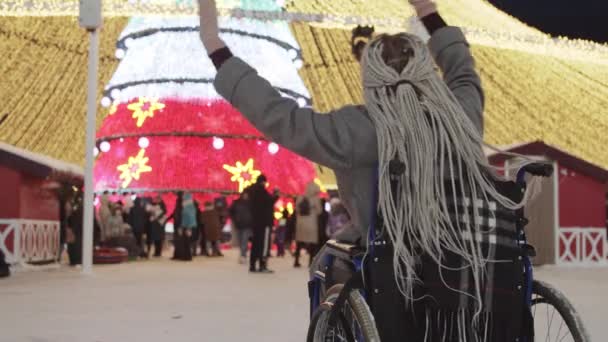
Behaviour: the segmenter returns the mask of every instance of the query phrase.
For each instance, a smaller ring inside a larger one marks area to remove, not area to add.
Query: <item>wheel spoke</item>
[[[551,317],[549,321],[549,326],[548,330],[549,332],[551,331],[551,327],[553,322],[553,320],[556,310],[555,308],[552,308]],[[548,307],[550,306],[548,305],[547,305]]]
[[[549,314],[549,305],[546,305],[546,317],[548,329],[547,327],[546,341],[545,339],[546,342],[550,342],[550,331]]]
[[[561,337],[561,331],[563,327],[563,322],[564,324],[563,319],[560,323],[560,326],[557,334],[556,335],[556,336],[558,339],[560,335]]]
[[[565,320],[554,306],[548,302],[544,301],[534,301],[532,311],[535,324],[535,329],[540,339],[544,333],[546,342],[563,342],[574,341],[572,337],[572,333]],[[545,310],[536,307],[542,304],[545,306]],[[554,320],[559,319],[559,324],[560,325]],[[543,327],[541,321],[545,322]],[[540,316],[536,316],[538,312]],[[540,317],[545,314],[545,317]]]
[[[561,338],[560,338],[559,342],[563,341],[565,337],[566,338],[568,336],[572,336],[569,330],[566,330],[566,331],[563,337]]]

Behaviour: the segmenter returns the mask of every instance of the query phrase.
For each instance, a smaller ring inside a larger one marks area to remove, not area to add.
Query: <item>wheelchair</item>
[[[382,268],[376,263],[379,257],[387,257],[381,246],[387,244],[386,240],[375,236],[378,232],[371,228],[367,251],[362,247],[330,240],[326,244],[322,254],[317,257],[317,267],[312,269],[308,286],[310,302],[310,323],[307,336],[307,342],[380,342],[382,336],[386,336],[386,331],[404,323],[390,313],[374,310],[374,305],[387,304],[373,298],[378,292],[378,284],[382,279],[375,278],[369,264]],[[526,342],[540,341],[579,342],[589,342],[590,338],[578,314],[567,298],[558,290],[550,284],[534,279],[531,259],[535,254],[534,248],[528,244],[524,228],[528,222],[522,209],[516,211],[516,244],[521,250],[522,281],[525,301],[524,306],[528,315],[524,317],[522,325],[527,325],[532,332],[531,336],[517,337],[515,341]],[[516,182],[509,182],[510,186],[523,193],[526,187],[526,175],[544,177],[550,177],[553,171],[553,166],[541,163],[533,163],[525,166],[517,172]],[[424,340],[424,337],[398,336],[393,333],[391,338],[385,340],[406,342]],[[395,288],[387,294],[389,301],[402,295]],[[391,272],[392,264],[379,271]]]

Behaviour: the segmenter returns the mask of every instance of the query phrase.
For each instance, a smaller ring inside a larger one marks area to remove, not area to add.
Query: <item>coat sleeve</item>
[[[367,143],[362,140],[370,137],[357,137],[370,132],[363,132],[360,123],[352,122],[353,111],[358,110],[355,106],[346,107],[334,112],[323,114],[316,113],[311,108],[300,108],[295,100],[284,97],[275,89],[250,66],[237,57],[232,57],[219,68],[214,84],[218,93],[239,110],[257,129],[280,145],[315,162],[333,169],[343,169],[352,167],[354,146]]]
[[[431,53],[437,64],[443,73],[444,80],[463,108],[465,112],[478,130],[483,134],[483,119],[484,97],[480,78],[475,69],[475,63],[469,48],[469,45],[461,29],[447,26],[437,30],[432,36],[428,43]]]

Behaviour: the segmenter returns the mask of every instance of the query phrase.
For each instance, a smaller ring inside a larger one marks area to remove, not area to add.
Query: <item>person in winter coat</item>
[[[331,239],[335,239],[338,234],[344,229],[350,229],[350,218],[346,209],[338,198],[334,198],[330,200],[331,208],[326,232],[327,236]]]
[[[220,242],[221,236],[222,226],[219,213],[212,202],[206,202],[204,211],[201,212],[201,221],[204,230],[207,243],[204,247],[206,251],[211,250],[210,256],[223,256],[220,250]]]
[[[288,250],[293,257],[293,255],[292,246],[295,239],[296,230],[297,212],[297,208],[294,208],[294,211],[289,217],[286,224],[286,231],[285,242],[286,250]],[[298,199],[296,198],[298,197],[294,198],[294,202]]]
[[[182,216],[183,193],[184,192],[180,191],[176,193],[177,197],[176,199],[173,213],[167,218],[167,221],[173,220],[174,231],[173,236],[174,251],[173,260],[182,260],[184,257],[183,243],[179,240],[181,239],[180,231]]]
[[[243,192],[239,198],[233,202],[229,209],[229,213],[237,240],[240,248],[240,254],[239,263],[245,263],[247,259],[247,250],[250,237],[251,239],[252,231],[253,217],[252,215],[248,192]]]
[[[307,249],[310,255],[311,262],[319,247],[320,240],[319,231],[319,217],[323,211],[320,195],[320,187],[312,181],[307,185],[305,194],[297,199],[296,204],[297,211],[296,228],[296,245],[294,267],[300,267],[300,254],[302,249]]]
[[[199,0],[201,40],[218,71],[214,83],[216,90],[266,136],[288,149],[335,171],[341,197],[351,216],[354,228],[337,238],[367,248],[369,237],[377,231],[383,247],[390,256],[368,266],[380,289],[371,297],[373,311],[382,342],[402,341],[408,338],[417,341],[513,341],[530,337],[529,331],[523,331],[524,292],[499,279],[521,279],[521,265],[514,250],[509,249],[515,229],[506,224],[502,227],[506,243],[495,244],[510,262],[497,261],[494,246],[490,256],[484,254],[484,239],[471,239],[478,234],[490,234],[483,220],[471,219],[461,223],[453,208],[468,199],[474,212],[478,199],[512,211],[524,205],[528,196],[519,199],[500,192],[506,179],[493,169],[483,152],[483,122],[484,94],[467,39],[460,28],[447,26],[432,0],[408,0],[430,35],[428,43],[410,33],[384,34],[360,43],[362,87],[365,101],[364,106],[347,106],[322,115],[284,96],[243,60],[235,57],[219,36],[215,0]],[[424,291],[423,296],[414,296],[420,291]]]
[[[181,215],[181,227],[178,228],[181,241],[182,241],[184,254],[183,256],[183,260],[192,260],[193,248],[191,239],[194,233],[193,232],[198,229],[197,214],[197,209],[191,193],[185,193],[183,197]],[[197,247],[194,244],[194,249]]]
[[[82,263],[82,249],[83,231],[82,227],[83,221],[83,210],[82,203],[74,205],[71,209],[71,212],[67,220],[67,234],[66,238],[69,261],[70,266],[75,266]]]
[[[321,213],[319,214],[318,221],[319,237],[318,250],[322,246],[327,242],[329,238],[327,234],[327,229],[329,218],[329,212],[326,210],[327,200],[323,198],[321,200]]]
[[[285,251],[287,232],[287,228],[288,222],[290,215],[287,209],[282,210],[281,218],[278,221],[277,226],[275,230],[275,243],[277,247],[277,257],[285,257]]]
[[[246,190],[249,194],[250,201],[253,218],[252,230],[253,234],[252,239],[252,246],[249,272],[273,273],[273,271],[268,269],[267,264],[267,256],[270,249],[271,228],[274,222],[274,205],[278,199],[278,193],[271,195],[266,189],[267,179],[264,175],[260,175],[257,179],[255,183]]]
[[[165,231],[164,228],[167,220],[166,209],[166,205],[159,194],[148,206],[147,210],[150,214],[150,232],[148,238],[148,248],[147,253],[150,254],[152,245],[154,244],[154,256],[159,258],[162,254],[162,250]]]
[[[101,242],[104,243],[109,238],[107,237],[109,230],[108,225],[108,221],[112,215],[111,204],[108,193],[106,191],[100,198],[100,205],[98,211],[98,223],[100,227],[101,238]]]
[[[129,220],[128,223],[130,226],[137,245],[140,251],[139,256],[144,257],[146,256],[143,237],[144,237],[147,220],[149,219],[148,214],[145,209],[145,205],[142,198],[138,197],[134,200],[128,216]]]
[[[119,247],[124,248],[128,251],[129,257],[135,258],[139,256],[142,252],[140,248],[137,244],[136,239],[129,225],[123,221],[124,212],[121,205],[115,204],[113,207],[113,215],[108,220],[107,225],[108,229],[106,237],[106,246],[111,247]]]
[[[112,215],[108,219],[106,223],[106,242],[111,241],[124,236],[129,229],[129,225],[124,222],[123,217],[123,212],[121,207],[117,205],[112,205]]]
[[[10,277],[10,269],[9,265],[6,261],[5,259],[5,255],[1,249],[0,250],[0,278]]]

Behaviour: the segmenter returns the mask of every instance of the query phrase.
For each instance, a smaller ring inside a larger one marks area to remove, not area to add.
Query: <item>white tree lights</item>
[[[273,155],[277,153],[278,153],[279,149],[279,145],[273,142],[271,142],[268,146],[268,152]]]
[[[145,137],[140,137],[138,141],[138,143],[139,147],[143,149],[148,148],[148,147],[150,143],[149,139]]]
[[[220,150],[224,148],[224,141],[223,139],[218,137],[214,137],[213,140],[212,144],[215,150]]]
[[[100,147],[99,148],[101,151],[102,152],[106,153],[110,151],[111,147],[110,143],[108,141],[104,141],[100,143]]]
[[[96,161],[96,191],[127,189],[183,190],[188,189],[196,193],[225,192],[237,191],[232,176],[224,167],[252,160],[259,169],[267,173],[273,184],[287,193],[300,193],[302,185],[314,178],[314,166],[308,161],[264,138],[237,110],[218,95],[213,86],[216,71],[200,41],[197,17],[157,17],[133,17],[118,39],[115,55],[121,60],[114,74],[104,90],[103,105],[111,108],[97,134],[100,151]],[[301,51],[287,23],[223,17],[220,21],[220,34],[233,53],[253,66],[284,96],[293,98],[299,106],[310,106],[310,95],[296,69],[303,65]],[[261,2],[254,0],[245,3],[257,6]],[[264,0],[275,7],[274,0]]]

